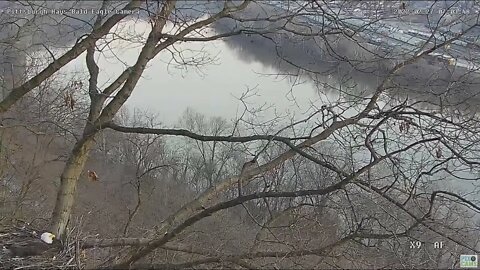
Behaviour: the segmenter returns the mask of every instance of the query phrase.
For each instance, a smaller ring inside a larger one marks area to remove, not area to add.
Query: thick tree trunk
[[[91,149],[94,144],[94,136],[89,136],[82,139],[76,143],[62,173],[60,187],[58,191],[55,206],[52,217],[51,227],[52,233],[56,235],[59,238],[63,237],[72,211],[75,198],[77,183],[86,163]]]

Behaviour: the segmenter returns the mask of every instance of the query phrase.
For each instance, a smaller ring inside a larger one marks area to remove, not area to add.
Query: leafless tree
[[[102,209],[109,209],[109,222],[102,237],[83,239],[77,249],[113,250],[92,260],[92,265],[122,268],[134,267],[185,268],[199,266],[257,268],[274,266],[283,268],[384,267],[453,267],[452,260],[458,253],[479,252],[478,156],[479,126],[475,105],[479,102],[476,90],[478,81],[476,43],[466,41],[478,32],[478,14],[457,14],[452,11],[464,6],[445,2],[440,13],[436,1],[423,10],[430,33],[410,33],[410,37],[424,35],[419,41],[398,46],[379,42],[378,35],[398,37],[399,29],[388,32],[382,24],[392,19],[414,23],[413,8],[396,2],[391,5],[366,3],[360,10],[369,16],[355,16],[355,2],[287,1],[277,5],[252,1],[185,2],[179,1],[150,2],[132,1],[117,7],[117,14],[91,16],[80,32],[86,34],[62,50],[51,51],[47,42],[26,60],[36,64],[32,71],[14,72],[9,78],[23,77],[19,80],[4,81],[5,97],[0,104],[6,126],[23,125],[35,130],[62,132],[73,142],[62,170],[50,229],[61,238],[66,238],[78,190],[104,189],[105,195],[103,203],[96,192],[79,192],[77,206],[92,204],[90,218],[102,215]],[[251,108],[241,96],[246,111],[232,124],[221,118],[207,118],[190,110],[180,122],[183,128],[169,128],[150,121],[126,121],[121,109],[132,94],[148,65],[161,51],[171,54],[171,65],[198,68],[211,62],[212,58],[202,52],[191,57],[180,49],[180,43],[207,43],[220,38],[246,59],[258,60],[293,80],[310,80],[320,92],[334,94],[311,104],[302,117],[286,123],[279,117],[263,121],[255,116],[264,108]],[[98,55],[111,53],[110,42],[129,39],[129,45],[141,47],[136,60],[105,85],[101,85]],[[77,78],[67,85],[57,84],[61,68],[84,54],[88,79]],[[17,29],[10,29],[8,53],[33,29],[48,29],[41,24],[50,22],[48,18],[34,17]],[[131,33],[121,27],[125,18],[147,21],[147,33]],[[183,197],[170,204],[158,190],[169,186],[171,191],[183,190]],[[241,167],[249,155],[260,161],[260,165],[242,173]],[[97,172],[100,182],[83,184],[85,170]],[[115,178],[131,184],[126,192],[116,193]],[[39,114],[21,117],[11,112],[28,109]],[[239,197],[233,192],[239,181],[246,188]],[[458,51],[461,46],[470,53],[468,59],[461,58]],[[38,51],[47,52],[49,61],[42,61]],[[106,0],[100,7],[114,9]],[[87,228],[92,231],[101,224],[89,224]],[[437,250],[433,244],[441,242],[445,246]],[[2,155],[2,168],[9,167]],[[136,221],[136,229],[129,230]]]

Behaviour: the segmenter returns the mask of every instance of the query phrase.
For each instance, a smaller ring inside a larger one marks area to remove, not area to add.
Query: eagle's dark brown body
[[[245,172],[253,168],[258,166],[258,163],[256,159],[254,157],[254,159],[245,163],[242,167],[242,168],[238,181],[238,195],[239,197],[242,196],[242,188],[243,183],[242,183],[244,176]]]
[[[54,241],[52,244],[48,244],[42,241],[40,238],[31,238],[23,239],[8,243],[3,244],[4,247],[12,257],[23,257],[38,256],[51,251],[55,251],[59,250],[61,245],[58,241]]]

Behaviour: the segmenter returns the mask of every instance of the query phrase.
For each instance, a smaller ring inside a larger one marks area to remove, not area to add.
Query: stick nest
[[[19,227],[15,226],[7,228],[0,228],[0,263],[1,269],[78,269],[82,268],[79,260],[75,259],[79,257],[76,251],[77,244],[73,241],[67,238],[66,243],[59,244],[57,248],[50,249],[37,256],[19,257],[18,256],[14,257],[11,251],[6,248],[11,244],[36,239],[40,239],[40,236],[44,231],[25,226]]]

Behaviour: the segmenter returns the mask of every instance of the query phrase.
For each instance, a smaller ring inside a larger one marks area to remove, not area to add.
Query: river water
[[[363,96],[370,95],[392,65],[389,61],[372,61],[372,66],[362,66],[361,71],[356,71],[351,65],[337,61],[325,54],[324,48],[314,39],[308,39],[300,43],[288,36],[284,39],[279,38],[275,43],[271,43],[257,36],[237,36],[224,41],[217,41],[206,43],[188,43],[176,45],[174,50],[162,52],[157,58],[153,60],[126,105],[129,110],[141,110],[158,115],[158,119],[168,126],[176,126],[180,117],[189,108],[208,116],[219,116],[229,120],[237,118],[242,112],[246,103],[249,109],[266,108],[260,113],[256,113],[257,120],[261,122],[279,116],[284,124],[304,118],[316,108],[337,100],[338,94],[334,88],[341,88],[343,92]],[[396,89],[390,92],[391,96],[408,96],[431,104],[448,104],[453,109],[466,110],[476,112],[479,102],[478,92],[479,81],[477,75],[465,77],[463,71],[454,67],[430,63],[422,59],[417,63],[406,68],[392,80]],[[112,80],[128,65],[133,65],[141,44],[132,47],[131,42],[117,41],[111,44],[113,51],[106,51],[98,57],[101,70],[100,87]],[[436,184],[452,190],[458,189],[464,192],[474,190],[470,197],[478,196],[478,189],[475,180],[461,182],[450,178],[445,174],[446,179]],[[278,62],[278,48],[281,48],[282,56],[295,64],[310,69],[321,76],[303,73],[298,76],[285,76],[277,74],[296,74],[296,70],[290,65]],[[123,23],[122,27],[127,31],[145,34],[146,24],[140,21]],[[73,71],[85,71],[84,54],[61,71],[66,73]],[[336,48],[351,57],[358,54],[353,44],[341,44],[336,40]],[[210,63],[197,66],[178,65],[172,61],[172,54],[177,60],[181,59],[180,54],[183,58],[193,63],[203,60]],[[231,25],[227,22],[214,24],[214,29],[218,32],[227,31]],[[243,104],[237,99],[249,89],[250,94]],[[476,177],[476,175],[463,171],[461,177]],[[372,55],[357,57],[367,60],[372,60]],[[354,113],[353,107],[346,115]]]

